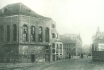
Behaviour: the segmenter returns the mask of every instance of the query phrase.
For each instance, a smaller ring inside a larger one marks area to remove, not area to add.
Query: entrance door
[[[49,55],[45,55],[45,61],[49,61]]]
[[[55,55],[53,55],[53,61],[55,61]]]
[[[35,55],[31,55],[31,62],[35,62]]]

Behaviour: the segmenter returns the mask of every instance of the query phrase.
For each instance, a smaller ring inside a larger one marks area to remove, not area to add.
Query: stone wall
[[[21,56],[19,58],[19,62],[32,62],[32,54],[33,56],[33,62],[36,62],[37,60],[37,62],[41,60],[44,60],[45,62],[45,46],[37,45],[20,45],[19,48],[19,53]]]
[[[40,42],[38,42],[39,26],[43,27],[42,28],[42,32],[43,30],[42,36],[43,34],[42,39],[43,39],[42,43],[46,43],[45,40],[45,30],[47,26],[49,29],[49,34],[50,32],[49,37],[51,37],[51,29],[50,24],[51,26],[51,20],[40,19],[35,17],[27,16],[21,15],[19,18],[19,23],[20,21],[19,26],[19,43],[24,43],[22,40],[22,31],[23,25],[27,25],[28,27],[28,42],[26,43],[32,43],[34,42],[31,42],[31,34],[30,36],[31,30],[31,26],[35,26],[36,32],[36,38],[35,36],[36,40],[34,43],[37,43],[40,44]],[[49,39],[50,41],[50,38]]]

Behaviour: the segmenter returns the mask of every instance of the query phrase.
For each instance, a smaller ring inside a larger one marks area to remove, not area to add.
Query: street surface
[[[88,57],[85,57],[82,59],[78,57],[73,57],[73,58],[69,60],[70,59],[62,60],[61,60],[47,64],[44,64],[38,67],[34,67],[34,66],[28,69],[29,70],[104,70],[104,62],[94,62],[90,59],[93,59],[90,57],[86,58]]]
[[[70,59],[67,59],[59,60],[54,62],[48,63],[50,62],[45,62],[35,63],[37,62],[33,63],[16,63],[15,65],[13,64],[6,64],[6,68],[8,68],[3,70],[7,70],[9,68],[11,70],[16,70],[14,69],[19,70],[104,70],[104,62],[93,62],[91,57],[86,58],[88,57],[86,56],[85,55],[83,59],[77,56],[74,56],[74,57],[69,60]],[[3,69],[3,66],[5,69],[5,63],[4,66],[1,62],[0,67],[0,69]]]

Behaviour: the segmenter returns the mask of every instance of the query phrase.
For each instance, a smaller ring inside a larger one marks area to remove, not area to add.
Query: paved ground
[[[67,58],[66,60],[62,60],[50,63],[51,64],[46,64],[45,66],[45,64],[38,67],[32,67],[27,70],[104,70],[104,62],[93,62],[91,59],[91,57],[88,58],[86,57],[82,59],[78,57],[75,57],[69,60]]]
[[[71,58],[69,61],[69,59],[61,60],[49,63],[48,62],[42,63],[36,63],[30,64],[32,63],[28,64],[20,64],[22,65],[19,64],[20,65],[18,66],[22,66],[24,65],[24,66],[23,70],[104,70],[104,62],[93,62],[91,57],[87,57],[89,58],[85,57],[82,59],[78,57],[73,57],[75,58]],[[18,64],[16,65],[14,66],[17,66]],[[19,68],[18,70],[20,70]]]

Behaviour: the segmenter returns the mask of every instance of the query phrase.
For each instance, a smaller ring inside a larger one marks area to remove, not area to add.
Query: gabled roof
[[[38,18],[43,18],[50,19],[52,18],[48,18],[40,15],[36,13],[29,8],[23,4],[19,2],[20,3],[9,4],[4,7],[1,9],[0,10],[0,16],[14,15],[17,15],[22,14],[30,16],[34,16]]]

